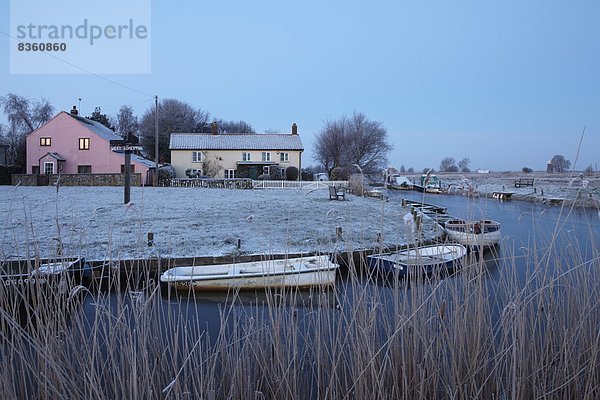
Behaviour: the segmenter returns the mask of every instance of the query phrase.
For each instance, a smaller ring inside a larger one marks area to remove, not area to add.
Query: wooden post
[[[154,244],[154,233],[152,232],[148,232],[147,235],[147,243],[148,247],[152,247]]]
[[[131,151],[129,150],[125,150],[125,156],[124,172],[125,174],[124,179],[125,179],[124,186],[124,204],[126,204],[130,202],[130,180],[131,176],[130,172],[131,162]]]
[[[336,236],[336,240],[338,240],[342,238],[342,232],[343,234],[342,227],[340,226],[336,226],[335,230]]]

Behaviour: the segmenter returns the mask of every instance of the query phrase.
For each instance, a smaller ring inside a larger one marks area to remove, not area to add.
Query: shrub
[[[531,168],[527,167],[523,167],[522,170],[523,173],[531,173],[534,171]]]
[[[298,168],[294,167],[295,166],[291,166],[287,168],[285,172],[286,178],[288,180],[294,181],[297,180],[299,173]]]

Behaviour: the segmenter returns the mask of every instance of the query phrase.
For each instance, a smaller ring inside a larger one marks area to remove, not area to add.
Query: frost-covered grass
[[[119,259],[148,255],[147,232],[154,233],[156,247],[162,256],[217,256],[237,253],[237,239],[241,239],[240,252],[244,254],[268,254],[310,252],[333,252],[340,246],[356,249],[373,247],[380,233],[387,245],[405,244],[410,238],[402,219],[406,212],[399,204],[349,195],[346,201],[330,201],[327,190],[310,191],[297,189],[261,190],[208,189],[196,188],[131,188],[131,204],[123,205],[123,187],[59,187],[22,187],[0,186],[1,257],[21,258],[30,255],[53,257],[61,243],[64,255],[80,255],[90,259]],[[343,236],[341,241],[336,241],[336,227],[342,227]],[[431,227],[425,226],[423,231],[426,236],[432,236]]]

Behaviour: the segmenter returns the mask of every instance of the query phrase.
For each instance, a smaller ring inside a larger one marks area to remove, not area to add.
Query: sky
[[[216,118],[248,121],[259,134],[269,129],[289,133],[292,123],[297,123],[305,149],[303,165],[314,165],[313,142],[326,121],[359,112],[384,125],[394,149],[388,154],[389,166],[438,169],[442,158],[471,159],[470,168],[498,171],[519,171],[524,167],[545,171],[547,161],[558,153],[575,164],[575,169],[600,168],[600,24],[600,4],[597,0],[553,1],[523,0],[485,1],[312,1],[186,1],[170,2],[154,0],[150,5],[150,67],[146,73],[111,73],[11,74],[9,50],[19,42],[0,33],[0,96],[12,92],[34,99],[47,98],[57,110],[68,110],[81,99],[81,111],[88,116],[97,105],[106,113],[115,115],[121,105],[131,105],[139,116],[153,104],[153,96],[179,99],[211,113]],[[0,0],[0,31],[14,35],[10,22],[10,0]],[[105,55],[103,62],[126,69],[119,52]],[[27,12],[31,20],[49,18],[39,7],[30,6]],[[92,17],[101,2],[80,0]],[[24,5],[40,0],[15,0]]]

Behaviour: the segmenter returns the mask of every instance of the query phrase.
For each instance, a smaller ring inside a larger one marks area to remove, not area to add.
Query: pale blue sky
[[[306,149],[304,165],[312,164],[312,141],[325,120],[358,111],[384,124],[395,149],[388,155],[391,166],[438,168],[442,157],[471,158],[471,169],[520,170],[524,165],[540,171],[554,154],[561,154],[574,163],[583,126],[587,126],[577,166],[580,170],[591,164],[600,168],[600,1],[591,1],[364,1],[221,1],[152,1],[152,73],[147,75],[109,75],[110,79],[137,90],[164,98],[176,98],[208,111],[215,117],[248,121],[259,133],[269,128],[287,132],[296,121]],[[0,95],[13,92],[33,98],[47,97],[57,109],[70,109],[81,96],[83,113],[89,114],[96,105],[113,115],[123,103],[133,105],[139,115],[152,104],[151,99],[91,75],[9,75],[9,38],[0,34]],[[9,1],[3,0],[0,12],[0,30],[9,32]]]

